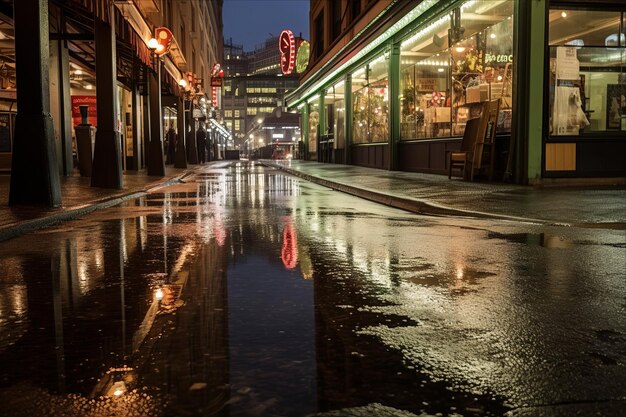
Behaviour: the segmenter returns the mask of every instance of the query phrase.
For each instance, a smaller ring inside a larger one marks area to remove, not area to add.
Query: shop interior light
[[[178,83],[180,87],[185,88],[187,85],[187,81],[184,79],[180,79]]]
[[[456,52],[461,53],[465,51],[465,47],[460,46],[455,48]]]
[[[563,11],[562,13],[561,11],[561,17],[566,18],[567,16],[567,12]]]
[[[490,36],[491,39],[495,39],[496,38],[496,34],[495,33],[491,33]]]

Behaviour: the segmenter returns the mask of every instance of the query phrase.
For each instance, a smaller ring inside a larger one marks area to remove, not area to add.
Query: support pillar
[[[151,73],[149,77],[150,127],[150,141],[147,154],[147,171],[150,176],[165,176],[165,169],[163,149],[162,113],[161,100],[161,61],[157,59],[156,64],[156,73]]]
[[[186,141],[186,145],[187,159],[188,163],[193,164],[199,164],[198,152],[196,140],[196,127],[195,120],[193,117],[193,101],[185,101],[185,111],[187,118],[188,124],[187,129],[187,133],[185,137]]]
[[[104,188],[119,189],[123,186],[121,151],[121,137],[117,127],[116,109],[118,108],[117,81],[116,47],[115,42],[115,32],[112,25],[96,18],[94,24],[95,37],[96,65],[97,116],[98,120],[91,180],[91,186]],[[111,23],[114,18],[109,9]]]
[[[316,150],[316,156],[318,162],[324,162],[324,156],[322,152],[321,145],[321,137],[327,135],[328,129],[326,125],[325,93],[324,89],[319,96],[319,102],[318,106],[319,110],[319,119],[317,139]],[[326,149],[324,153],[328,151]]]
[[[150,113],[149,81],[147,81],[144,93],[141,97],[141,102],[143,107],[142,114],[142,136],[140,144],[141,152],[141,163],[144,168],[147,168],[148,162],[147,158],[148,153],[150,140],[151,136]],[[145,73],[145,79],[148,79],[150,77],[148,69],[144,69]]]
[[[186,153],[185,142],[187,134],[186,135],[185,116],[185,101],[182,97],[180,100],[179,98],[177,117],[177,121],[178,139],[177,139],[175,156],[174,167],[177,168],[187,168]]]
[[[345,134],[345,157],[344,164],[351,164],[351,153],[353,134],[353,123],[352,86],[352,81],[351,76],[349,73],[346,78],[345,85],[344,97],[345,103],[345,121],[346,125]]]
[[[304,147],[302,155],[300,155],[300,159],[304,160],[308,160],[309,154],[309,142],[310,138],[309,125],[309,107],[308,102],[305,101],[304,103],[302,115],[302,129],[303,149]]]
[[[60,176],[71,176],[73,171],[72,138],[72,120],[71,113],[69,52],[66,40],[57,40],[55,41],[50,41],[50,99],[51,113],[55,123],[55,135],[57,143],[57,154],[59,158],[58,164]],[[61,19],[61,27],[60,31],[63,32],[64,19]]]
[[[388,144],[390,153],[389,170],[398,170],[398,146],[400,138],[400,61],[400,43],[392,44],[390,52],[389,75],[388,73],[389,87],[389,102],[390,106],[389,117],[389,140]]]
[[[514,39],[518,40],[514,43],[514,55],[516,59],[513,76],[513,113],[511,146],[509,152],[508,175],[512,174],[514,182],[525,184],[541,178],[542,169],[543,139],[544,134],[543,117],[545,94],[544,83],[546,56],[546,22],[548,10],[547,0],[534,0],[515,2],[514,19]]]
[[[14,3],[15,44],[17,68],[17,97],[19,108],[16,119],[9,198],[9,205],[41,205],[51,207],[61,206],[61,194],[54,135],[53,122],[50,113],[49,70],[49,33],[48,0],[21,0]]]

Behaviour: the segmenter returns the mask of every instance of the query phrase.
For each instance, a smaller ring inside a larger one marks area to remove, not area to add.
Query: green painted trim
[[[390,155],[389,170],[398,170],[398,145],[400,138],[400,50],[400,44],[396,43],[391,45],[389,65],[388,67],[389,93],[389,143]]]
[[[325,90],[321,90],[319,96],[319,117],[320,135],[326,135],[328,131],[328,126],[326,126],[326,120],[325,97]],[[317,149],[317,150],[319,154],[319,149]]]
[[[534,0],[530,2],[529,19],[529,46],[527,50],[529,63],[528,80],[528,131],[527,154],[527,177],[529,181],[541,178],[543,146],[543,115],[544,107],[538,103],[544,103],[545,93],[544,89],[545,63],[545,50],[547,39],[546,26],[548,5],[546,0]]]
[[[352,94],[352,82],[351,75],[347,73],[345,81],[344,97],[345,109],[345,139],[344,162],[346,164],[351,164],[352,133],[352,119],[353,115]]]

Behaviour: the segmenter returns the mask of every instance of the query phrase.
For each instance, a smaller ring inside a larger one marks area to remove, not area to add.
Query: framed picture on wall
[[[626,117],[626,84],[607,84],[606,130],[620,130],[622,125],[622,117]]]

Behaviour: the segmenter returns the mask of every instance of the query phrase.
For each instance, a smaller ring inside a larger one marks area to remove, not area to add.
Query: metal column
[[[96,58],[96,79],[98,128],[97,128],[91,182],[91,187],[114,188],[122,188],[123,184],[121,152],[121,136],[117,128],[116,110],[118,106],[115,32],[113,25],[96,18],[94,23]],[[109,15],[112,23],[114,18],[111,9]]]
[[[15,44],[17,68],[17,95],[19,110],[16,120],[9,199],[9,205],[42,205],[50,207],[61,206],[61,194],[54,135],[53,122],[50,112],[49,71],[49,33],[48,0],[21,0],[14,2]]]

